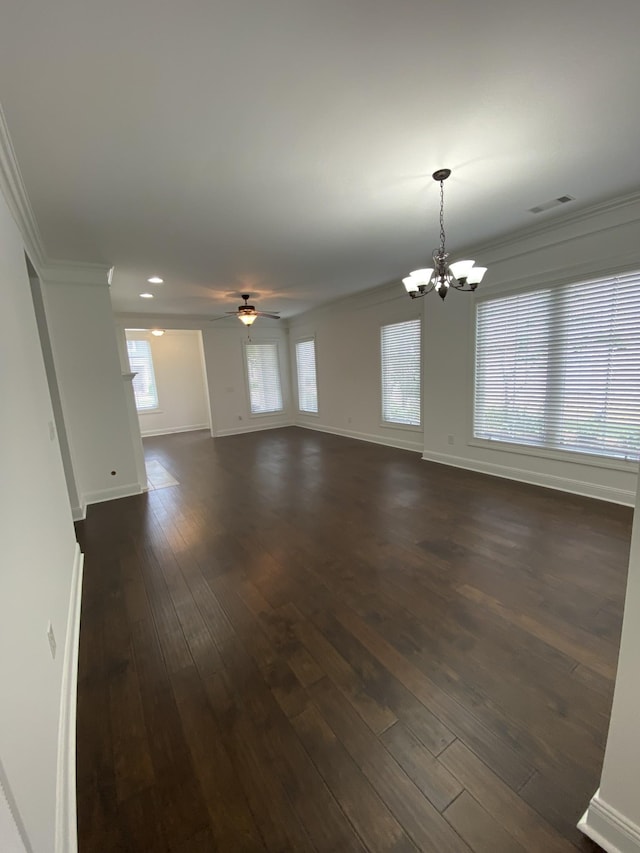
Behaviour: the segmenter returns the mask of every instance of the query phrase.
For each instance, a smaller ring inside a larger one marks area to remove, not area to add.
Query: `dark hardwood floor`
[[[80,853],[247,851],[431,851],[435,853],[597,850],[574,827],[599,782],[615,673],[632,517],[630,509],[424,462],[415,454],[294,428],[211,440],[203,431],[144,440],[148,458],[158,459],[180,485],[92,507],[77,533],[86,556],[81,625],[78,713],[78,797]]]

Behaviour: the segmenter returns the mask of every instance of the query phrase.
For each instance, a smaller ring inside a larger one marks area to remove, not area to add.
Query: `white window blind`
[[[298,404],[300,412],[318,413],[318,403],[316,369],[315,340],[307,340],[296,342],[296,354],[298,389]]]
[[[421,422],[421,326],[420,319],[383,326],[381,332],[382,417],[385,422],[419,426]]]
[[[476,318],[476,362],[474,422],[474,437],[612,457],[636,459],[640,456],[640,273],[578,284],[559,286],[519,295],[488,300],[478,304]]]
[[[137,373],[133,380],[133,387],[137,411],[144,411],[158,408],[158,398],[150,344],[148,340],[127,340],[127,348],[131,371]]]
[[[246,355],[251,414],[261,414],[282,411],[283,406],[277,343],[264,343],[262,344],[246,344]]]

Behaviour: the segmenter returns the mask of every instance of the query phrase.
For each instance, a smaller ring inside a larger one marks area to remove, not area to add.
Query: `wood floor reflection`
[[[415,454],[295,428],[213,439],[203,432],[145,439],[145,450],[180,483],[139,496],[92,506],[77,531],[86,556],[81,628],[78,711],[78,809],[80,853],[240,851],[431,851],[435,853],[597,850],[574,827],[599,782],[615,673],[632,517],[630,509],[428,463]]]

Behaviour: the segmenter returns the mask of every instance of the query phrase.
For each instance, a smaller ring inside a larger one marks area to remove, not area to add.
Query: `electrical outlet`
[[[347,423],[350,424],[352,423],[352,419],[351,417],[347,417]]]
[[[238,420],[241,421],[242,421],[243,417],[242,419],[242,415],[239,414],[238,416]]]
[[[447,441],[448,445],[454,445],[455,441],[455,438],[453,434],[449,434],[447,437]]]
[[[47,633],[52,659],[55,659],[57,646],[54,632],[53,627],[51,622],[49,622]]]

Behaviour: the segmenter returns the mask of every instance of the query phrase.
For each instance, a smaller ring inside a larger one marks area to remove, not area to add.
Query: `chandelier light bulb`
[[[456,279],[461,279],[467,277],[475,262],[472,260],[462,260],[450,264],[449,268],[451,272]]]
[[[479,284],[487,271],[486,267],[474,267],[470,271],[467,277],[467,282],[470,284]]]

